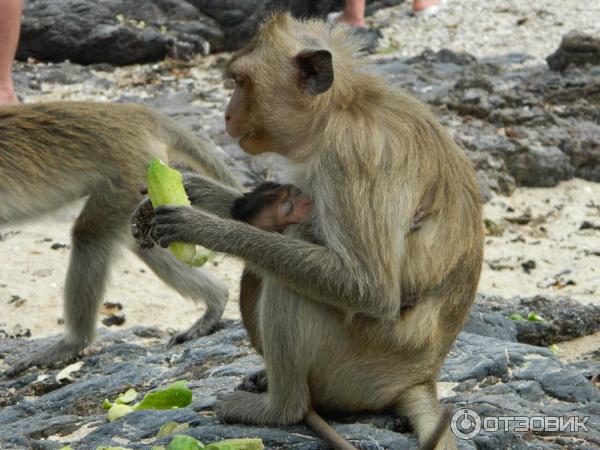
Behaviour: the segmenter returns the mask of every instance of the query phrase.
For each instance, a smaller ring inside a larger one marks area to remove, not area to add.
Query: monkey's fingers
[[[167,224],[165,225],[153,225],[151,229],[150,235],[152,239],[162,247],[167,248],[171,242],[185,242],[178,230],[179,226],[171,224]]]
[[[131,225],[131,232],[139,247],[145,249],[152,248],[154,244],[149,235],[151,227],[151,223],[154,216],[154,211],[149,199],[144,199],[138,206],[132,215],[130,223]]]
[[[183,222],[185,219],[184,215],[186,210],[192,208],[188,206],[172,206],[164,205],[157,207],[154,211],[154,217],[152,221],[152,225],[161,224],[175,224]]]

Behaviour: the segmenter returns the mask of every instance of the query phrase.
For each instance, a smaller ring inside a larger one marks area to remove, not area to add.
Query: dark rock
[[[50,0],[32,0],[25,3],[19,48],[17,54],[18,59],[24,60],[30,57],[45,61],[59,61],[68,60],[84,64],[107,63],[118,65],[158,61],[168,56],[187,58],[194,54],[237,49],[248,42],[264,19],[275,10],[289,10],[298,17],[325,16],[329,11],[343,9],[343,0],[316,1],[284,0],[255,0],[251,1],[231,0],[220,2],[205,0],[131,0],[124,2],[117,0],[64,0],[57,2]],[[379,8],[399,3],[403,0],[381,0],[370,3],[368,10],[369,14]]]
[[[516,155],[510,159],[509,164],[510,173],[518,184],[531,187],[550,187],[555,186],[561,181],[570,179],[573,175],[575,171],[568,157],[556,147],[542,147],[532,146],[527,153],[521,153]]]
[[[464,331],[471,333],[511,342],[517,342],[517,332],[514,322],[506,317],[496,313],[483,313],[477,304],[473,309],[464,327]]]
[[[506,319],[513,314],[519,314],[525,318],[532,312],[542,317],[544,321],[534,322],[526,320],[511,321],[516,329],[516,341],[533,345],[548,346],[552,344],[570,340],[600,331],[600,306],[590,304],[584,305],[569,298],[563,297],[550,298],[545,296],[539,296],[524,298],[505,299],[492,296],[479,296],[468,323],[472,321],[481,322],[477,314],[483,315],[488,314],[499,315]],[[494,323],[497,328],[504,327],[505,331],[493,332],[489,325],[481,324],[472,327],[468,330],[483,335],[498,337],[505,336],[512,341],[512,328],[497,319],[495,322],[489,318],[488,323]]]
[[[289,10],[295,17],[319,17],[324,18],[329,12],[343,10],[344,0],[309,0],[255,0],[251,1],[241,0],[232,0],[217,2],[210,0],[187,0],[220,25],[224,33],[224,50],[235,50],[246,44],[255,33],[259,25],[268,15],[274,11]],[[377,9],[402,3],[405,0],[379,0],[368,3],[367,14],[371,14]]]
[[[560,45],[557,51],[551,55],[547,57],[546,61],[552,70],[561,71],[565,70],[570,64],[577,65],[586,65],[584,64],[596,65],[600,65],[600,38],[576,31],[573,31],[564,36]]]
[[[533,260],[528,260],[522,263],[521,264],[521,265],[525,273],[529,273],[534,269],[536,268],[536,262]]]
[[[109,315],[109,316],[102,319],[102,324],[108,327],[113,326],[119,326],[124,324],[126,320],[124,315]]]
[[[587,221],[583,221],[579,228],[581,230],[589,230],[587,229],[595,230],[599,230],[600,232],[600,224],[596,224],[586,220]]]
[[[59,61],[68,60],[82,64],[105,63],[120,65],[157,61],[170,54],[181,57],[189,56],[194,53],[207,53],[211,43],[216,50],[222,47],[223,35],[217,24],[183,0],[133,0],[126,2],[114,0],[101,0],[94,2],[87,0],[64,0],[59,3],[51,0],[32,0],[25,3],[19,48],[17,54],[18,59],[34,58],[46,61]]]
[[[139,345],[137,335],[142,330],[101,331],[100,343],[83,359],[85,363],[69,385],[53,385],[51,390],[31,388],[37,384],[37,370],[14,379],[0,379],[0,448],[57,448],[68,443],[75,448],[94,449],[98,446],[123,446],[133,449],[146,449],[153,445],[165,445],[170,439],[153,440],[162,424],[171,421],[190,424],[189,434],[206,443],[222,439],[253,436],[262,438],[267,449],[324,450],[328,447],[303,425],[279,428],[220,424],[211,409],[219,393],[232,391],[243,377],[261,368],[261,358],[249,350],[247,336],[238,322],[212,335],[192,341],[168,350],[163,342]],[[600,393],[587,378],[590,368],[563,365],[549,350],[514,342],[514,324],[494,312],[477,313],[483,325],[467,325],[481,334],[462,332],[442,368],[440,381],[458,383],[444,403],[455,409],[470,408],[482,417],[516,415],[589,416],[587,424],[591,431],[567,433],[534,431],[526,434],[511,430],[499,432],[484,431],[471,441],[458,441],[459,449],[521,448],[519,442],[527,441],[528,448],[552,449],[575,442],[588,449],[600,444]],[[387,415],[356,414],[329,418],[334,428],[360,449],[387,448],[397,450],[415,448],[416,442],[406,422]],[[194,396],[192,404],[187,408],[161,411],[148,410],[134,412],[117,421],[109,422],[101,405],[104,398],[112,399],[132,386],[142,393],[167,385],[175,379],[187,379]],[[49,342],[46,338],[40,342],[7,340],[0,341],[0,351],[10,360]],[[59,438],[85,426],[89,431],[70,442]],[[504,305],[498,298],[491,301],[479,300],[477,306],[482,311],[481,305]],[[500,340],[482,335],[490,329]],[[53,379],[58,370],[47,370],[48,379]],[[52,441],[41,440],[52,435]]]

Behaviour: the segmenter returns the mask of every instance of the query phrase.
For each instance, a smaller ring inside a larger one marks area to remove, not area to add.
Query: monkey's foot
[[[235,391],[235,392],[224,395],[215,403],[214,408],[217,415],[222,421],[230,423],[238,423],[252,425],[279,425],[269,413],[267,394],[257,394],[241,391]]]
[[[167,345],[169,347],[202,337],[211,334],[219,329],[220,323],[220,319],[212,319],[203,317],[188,329],[182,332],[180,332],[171,337]]]
[[[50,347],[45,349],[40,350],[25,358],[19,360],[5,372],[5,376],[12,377],[34,366],[43,367],[55,367],[61,363],[67,363],[75,359],[78,355],[85,347],[85,345],[71,342],[63,339]]]
[[[278,407],[272,404],[267,393],[257,394],[241,391],[235,391],[235,392],[223,395],[214,405],[214,409],[218,417],[223,421],[229,423],[238,423],[250,425],[260,425],[279,426],[288,425],[300,422],[305,414],[304,405],[285,405]]]
[[[266,392],[268,388],[267,375],[265,368],[258,371],[249,375],[245,376],[240,384],[234,389],[237,391],[243,391],[257,394]]]

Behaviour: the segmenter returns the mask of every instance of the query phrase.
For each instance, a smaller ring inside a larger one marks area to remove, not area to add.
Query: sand
[[[504,228],[503,235],[486,237],[485,260],[479,292],[507,296],[546,294],[567,294],[582,302],[600,304],[600,255],[600,231],[578,229],[585,220],[600,225],[600,185],[575,179],[547,189],[518,188],[512,197],[494,197],[485,207],[485,217]],[[600,10],[600,3],[557,0],[550,0],[541,5],[513,0],[463,0],[449,2],[447,9],[436,18],[414,19],[409,16],[410,2],[378,12],[369,22],[382,29],[388,48],[383,51],[394,50],[395,56],[413,56],[428,47],[472,52],[479,57],[494,56],[512,51],[532,54],[537,65],[557,47],[563,34],[575,28],[596,33],[600,31],[600,23],[596,19]],[[33,338],[61,333],[63,283],[69,256],[69,248],[50,249],[53,243],[68,244],[70,227],[80,205],[72,205],[54,214],[29,223],[0,225],[0,328],[13,335],[29,328]],[[202,313],[202,304],[194,305],[167,287],[133,255],[126,251],[116,260],[104,301],[121,302],[126,320],[124,326],[144,325],[179,330],[191,325]],[[144,70],[143,66],[133,66],[98,75],[119,81],[108,88],[85,82],[66,85],[43,83],[41,91],[24,99],[28,102],[68,99],[111,100],[125,93],[141,97],[151,95],[132,76]],[[192,74],[198,89],[212,94],[197,101],[212,108],[206,114],[220,117],[227,92],[222,89],[218,72],[209,68],[211,57],[201,62]],[[242,264],[231,258],[220,257],[207,267],[227,282],[230,288],[230,298],[225,316],[231,318],[239,317],[237,302],[239,277]],[[534,220],[524,225],[504,222],[506,218],[515,218],[525,213],[529,207]],[[531,260],[535,262],[535,268],[526,274],[521,264]],[[588,339],[583,347],[590,348]]]
[[[600,252],[600,231],[578,229],[584,221],[600,224],[600,184],[574,179],[553,188],[538,189],[520,188],[510,197],[495,196],[485,207],[485,217],[506,228],[501,237],[486,237],[485,260],[480,285],[480,292],[508,297],[542,294],[570,295],[582,302],[600,304],[600,257],[594,251]],[[52,244],[68,244],[71,224],[80,206],[71,206],[37,221],[0,227],[3,238],[0,242],[0,309],[0,327],[13,334],[28,328],[34,338],[61,333],[63,283],[69,260],[69,248],[51,249]],[[112,271],[104,301],[121,303],[126,320],[124,326],[144,325],[179,330],[191,325],[201,314],[203,307],[182,298],[158,279],[135,255],[125,249],[119,256]],[[220,256],[205,267],[229,284],[230,296],[225,317],[238,318],[238,285],[243,263],[233,258]],[[509,223],[504,220],[522,215],[529,207],[533,219],[527,226]],[[547,281],[566,269],[572,272],[560,277],[564,282],[571,280],[576,284],[564,286]],[[535,261],[536,267],[527,274],[520,264],[529,260]]]

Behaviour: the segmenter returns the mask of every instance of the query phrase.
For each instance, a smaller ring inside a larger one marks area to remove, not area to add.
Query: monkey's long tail
[[[359,450],[351,444],[331,427],[321,416],[317,414],[315,410],[309,409],[304,417],[304,421],[312,430],[335,450]]]
[[[452,415],[452,411],[450,407],[443,407],[438,421],[435,428],[433,432],[425,442],[419,446],[419,450],[434,450],[438,445],[441,439],[446,432],[448,432],[448,427],[449,427]]]

